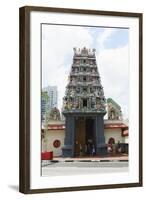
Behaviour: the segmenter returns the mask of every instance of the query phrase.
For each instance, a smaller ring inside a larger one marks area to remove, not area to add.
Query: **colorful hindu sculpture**
[[[73,61],[71,68],[71,70],[69,76],[69,81],[66,87],[66,90],[65,95],[63,99],[63,111],[64,113],[69,112],[105,112],[105,102],[106,102],[102,85],[96,61],[95,50],[96,49],[88,49],[84,47],[84,48],[80,49],[74,48],[74,52]]]

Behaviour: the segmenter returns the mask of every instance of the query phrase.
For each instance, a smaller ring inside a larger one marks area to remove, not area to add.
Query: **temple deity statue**
[[[60,120],[60,113],[59,108],[58,110],[55,106],[54,109],[53,107],[50,113],[50,117],[49,120],[58,121]]]
[[[108,98],[107,101],[107,105],[108,115],[108,119],[111,120],[122,120],[122,113],[121,108],[112,98]]]

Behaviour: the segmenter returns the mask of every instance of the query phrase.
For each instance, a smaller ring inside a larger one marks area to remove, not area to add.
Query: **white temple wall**
[[[53,151],[53,156],[61,156],[62,154],[62,149],[61,149],[64,144],[65,131],[63,130],[49,130],[47,134],[46,139],[43,139],[42,142],[42,151]],[[122,137],[121,132],[121,128],[117,129],[106,129],[104,130],[105,138],[105,142],[108,143],[109,138],[113,137],[114,138],[116,143],[118,143],[119,140],[121,144],[122,143],[128,143],[128,136]],[[60,147],[56,148],[53,145],[53,144],[55,140],[59,140],[61,143]]]
[[[42,151],[53,151],[53,156],[61,156],[62,154],[62,149],[61,149],[64,144],[64,139],[65,135],[64,130],[49,130],[46,136],[46,137],[45,141],[43,138],[42,145]],[[56,148],[55,148],[53,144],[55,140],[59,140],[61,143],[60,147]]]
[[[121,128],[116,128],[118,129],[105,129],[104,131],[105,139],[105,143],[108,143],[108,141],[110,138],[114,138],[115,139],[115,143],[118,143],[119,140],[120,143],[124,143],[124,137],[122,137],[121,132]]]
[[[129,143],[129,138],[130,137],[126,136],[124,138],[124,143]]]

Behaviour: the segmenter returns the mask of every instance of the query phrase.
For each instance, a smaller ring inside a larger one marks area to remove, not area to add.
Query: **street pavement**
[[[124,161],[125,162],[112,161],[114,162],[106,162],[108,161],[103,162],[95,161],[91,162],[85,161],[87,162],[76,161],[78,162],[51,162],[43,166],[42,167],[42,176],[54,176],[75,175],[90,174],[107,173],[126,172],[128,171],[128,162]]]
[[[113,161],[126,160],[127,162],[128,158],[128,155],[126,154],[119,154],[121,155],[117,155],[113,156],[111,155],[105,156],[101,156],[103,157],[99,156],[81,157],[69,158],[71,157],[67,158],[59,157],[54,157],[53,160],[56,161],[67,161],[65,160],[70,161],[76,161],[81,160],[79,161],[86,160],[97,161],[106,160],[111,161],[115,160]]]

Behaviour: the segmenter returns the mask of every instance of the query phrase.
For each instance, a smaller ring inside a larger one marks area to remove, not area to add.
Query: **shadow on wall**
[[[9,188],[13,190],[18,192],[19,190],[19,186],[17,185],[8,185]]]

